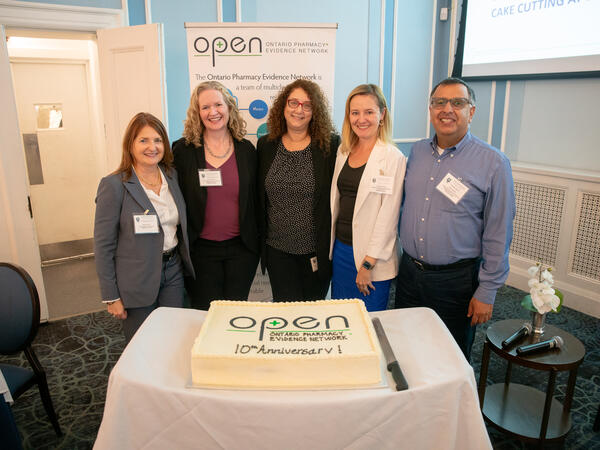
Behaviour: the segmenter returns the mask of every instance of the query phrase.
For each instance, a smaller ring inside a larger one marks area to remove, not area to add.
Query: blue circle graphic
[[[256,119],[260,119],[264,118],[267,114],[268,110],[268,105],[262,100],[258,99],[251,102],[249,106],[249,112],[252,117]]]

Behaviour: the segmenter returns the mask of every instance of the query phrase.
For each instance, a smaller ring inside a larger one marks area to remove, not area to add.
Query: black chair
[[[55,431],[58,436],[62,435],[57,416],[54,410],[47,383],[46,374],[35,354],[31,345],[37,333],[40,317],[40,307],[38,293],[33,281],[27,272],[22,268],[13,264],[0,262],[0,355],[10,355],[23,351],[33,370],[9,364],[0,364],[0,368],[5,378],[14,401],[36,383],[42,399],[43,405]]]
[[[593,430],[596,432],[600,431],[600,404],[596,415],[595,421],[593,426]]]

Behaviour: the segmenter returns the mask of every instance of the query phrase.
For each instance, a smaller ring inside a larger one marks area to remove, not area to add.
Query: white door
[[[2,147],[0,153],[0,260],[17,264],[23,267],[31,276],[36,284],[40,299],[41,310],[40,315],[42,321],[47,321],[48,315],[45,292],[41,269],[41,264],[38,244],[33,220],[28,206],[29,192],[25,162],[21,141],[15,98],[13,92],[13,85],[5,37],[4,27],[0,24],[0,91],[2,119],[0,123],[0,136],[2,136]]]
[[[29,162],[30,192],[39,245],[89,239],[93,238],[94,200],[98,181],[90,114],[87,79],[87,65],[85,61],[69,61],[10,58],[21,133],[26,143],[26,156]],[[57,116],[54,124],[52,115]]]
[[[99,43],[101,83],[106,135],[106,159],[108,171],[112,171],[117,167],[121,157],[121,140],[124,129],[132,116],[139,111],[151,112],[162,120],[167,126],[162,29],[160,24],[149,25],[97,31]],[[0,118],[0,134],[2,141],[0,152],[0,260],[16,263],[24,267],[35,281],[40,297],[42,322],[49,318],[42,275],[39,249],[34,224],[29,211],[29,186],[19,127],[9,60],[6,45],[4,27],[0,25]],[[73,29],[81,30],[80,22],[73,22]],[[53,29],[52,21],[48,20],[48,27]],[[30,27],[42,26],[32,22]]]
[[[108,155],[107,166],[110,172],[117,168],[121,159],[121,143],[123,134],[131,118],[138,112],[149,112],[161,119],[168,129],[166,109],[166,93],[164,75],[164,61],[162,23],[119,28],[97,30],[100,73],[106,131],[107,151]]]

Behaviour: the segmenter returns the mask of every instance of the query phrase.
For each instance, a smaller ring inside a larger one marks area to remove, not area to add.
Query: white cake
[[[379,345],[370,319],[363,302],[356,299],[344,300],[328,300],[308,302],[271,303],[236,301],[213,301],[191,352],[192,377],[194,385],[213,387],[271,387],[276,388],[365,386],[380,383],[381,377]]]

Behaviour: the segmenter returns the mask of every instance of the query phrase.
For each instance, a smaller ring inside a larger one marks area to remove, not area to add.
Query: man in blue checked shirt
[[[446,325],[468,360],[474,337],[476,325],[487,321],[491,318],[496,292],[503,284],[509,273],[509,249],[512,238],[512,224],[515,213],[514,187],[510,163],[506,155],[469,133],[469,126],[475,111],[475,96],[473,91],[462,79],[448,78],[437,84],[431,92],[429,111],[436,136],[415,143],[408,160],[404,188],[404,197],[400,221],[400,238],[403,251],[397,280],[395,308],[424,306],[434,309]]]

